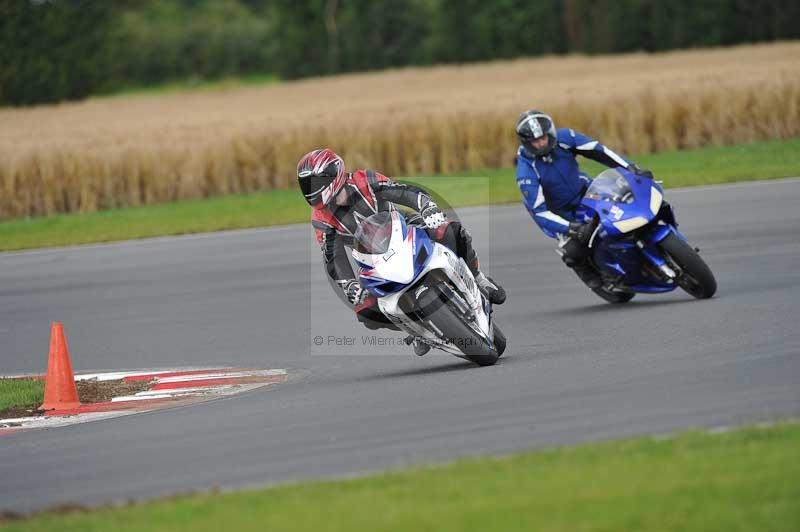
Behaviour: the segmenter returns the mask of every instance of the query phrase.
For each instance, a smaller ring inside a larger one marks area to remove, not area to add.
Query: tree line
[[[800,2],[789,0],[511,0],[120,0],[0,0],[0,105],[23,105],[74,99],[131,88],[187,79],[213,80],[227,77],[266,74],[288,79],[404,66],[467,62],[548,54],[584,53],[593,54],[729,45],[800,37]]]

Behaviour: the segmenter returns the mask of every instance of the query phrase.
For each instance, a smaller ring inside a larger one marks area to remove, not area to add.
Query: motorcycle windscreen
[[[585,197],[589,199],[616,203],[631,204],[634,202],[634,196],[629,182],[620,172],[615,169],[608,169],[598,175],[592,182],[586,192]]]
[[[383,211],[372,215],[363,220],[359,226],[354,236],[354,244],[353,249],[359,253],[368,254],[382,254],[387,252],[390,244],[392,233],[392,220],[391,213],[387,211]]]

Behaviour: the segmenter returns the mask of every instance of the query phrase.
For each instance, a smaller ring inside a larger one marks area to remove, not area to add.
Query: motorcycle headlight
[[[634,217],[629,219],[618,221],[613,223],[614,227],[618,229],[622,233],[627,233],[639,228],[647,224],[649,220],[643,217]]]
[[[662,203],[663,197],[662,193],[654,187],[651,187],[650,209],[653,215],[657,215],[660,209]]]

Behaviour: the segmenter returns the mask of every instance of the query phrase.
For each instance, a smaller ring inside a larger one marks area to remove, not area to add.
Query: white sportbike
[[[479,290],[472,274],[465,262],[447,247],[432,240],[424,228],[408,223],[398,210],[378,212],[363,220],[355,234],[352,255],[359,268],[359,280],[362,286],[378,299],[379,309],[399,328],[433,347],[471,361],[481,366],[493,365],[506,348],[506,338],[492,320],[492,305]]]

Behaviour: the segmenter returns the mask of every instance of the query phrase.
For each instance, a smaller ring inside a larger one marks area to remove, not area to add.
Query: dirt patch
[[[86,404],[110,401],[113,397],[131,395],[144,391],[149,390],[154,381],[135,381],[127,382],[121,379],[119,380],[100,381],[92,380],[84,380],[76,382],[78,394],[81,403]]]
[[[104,381],[90,380],[77,381],[76,385],[80,403],[88,404],[111,401],[113,397],[135,394],[139,392],[149,390],[154,381],[137,381],[127,382],[121,379]],[[38,405],[14,406],[0,411],[0,419],[6,419],[37,416],[43,414],[43,411],[38,409]]]
[[[0,410],[0,419],[6,419],[28,417],[41,415],[42,411],[37,409],[36,406],[31,405],[27,406],[15,406]]]

